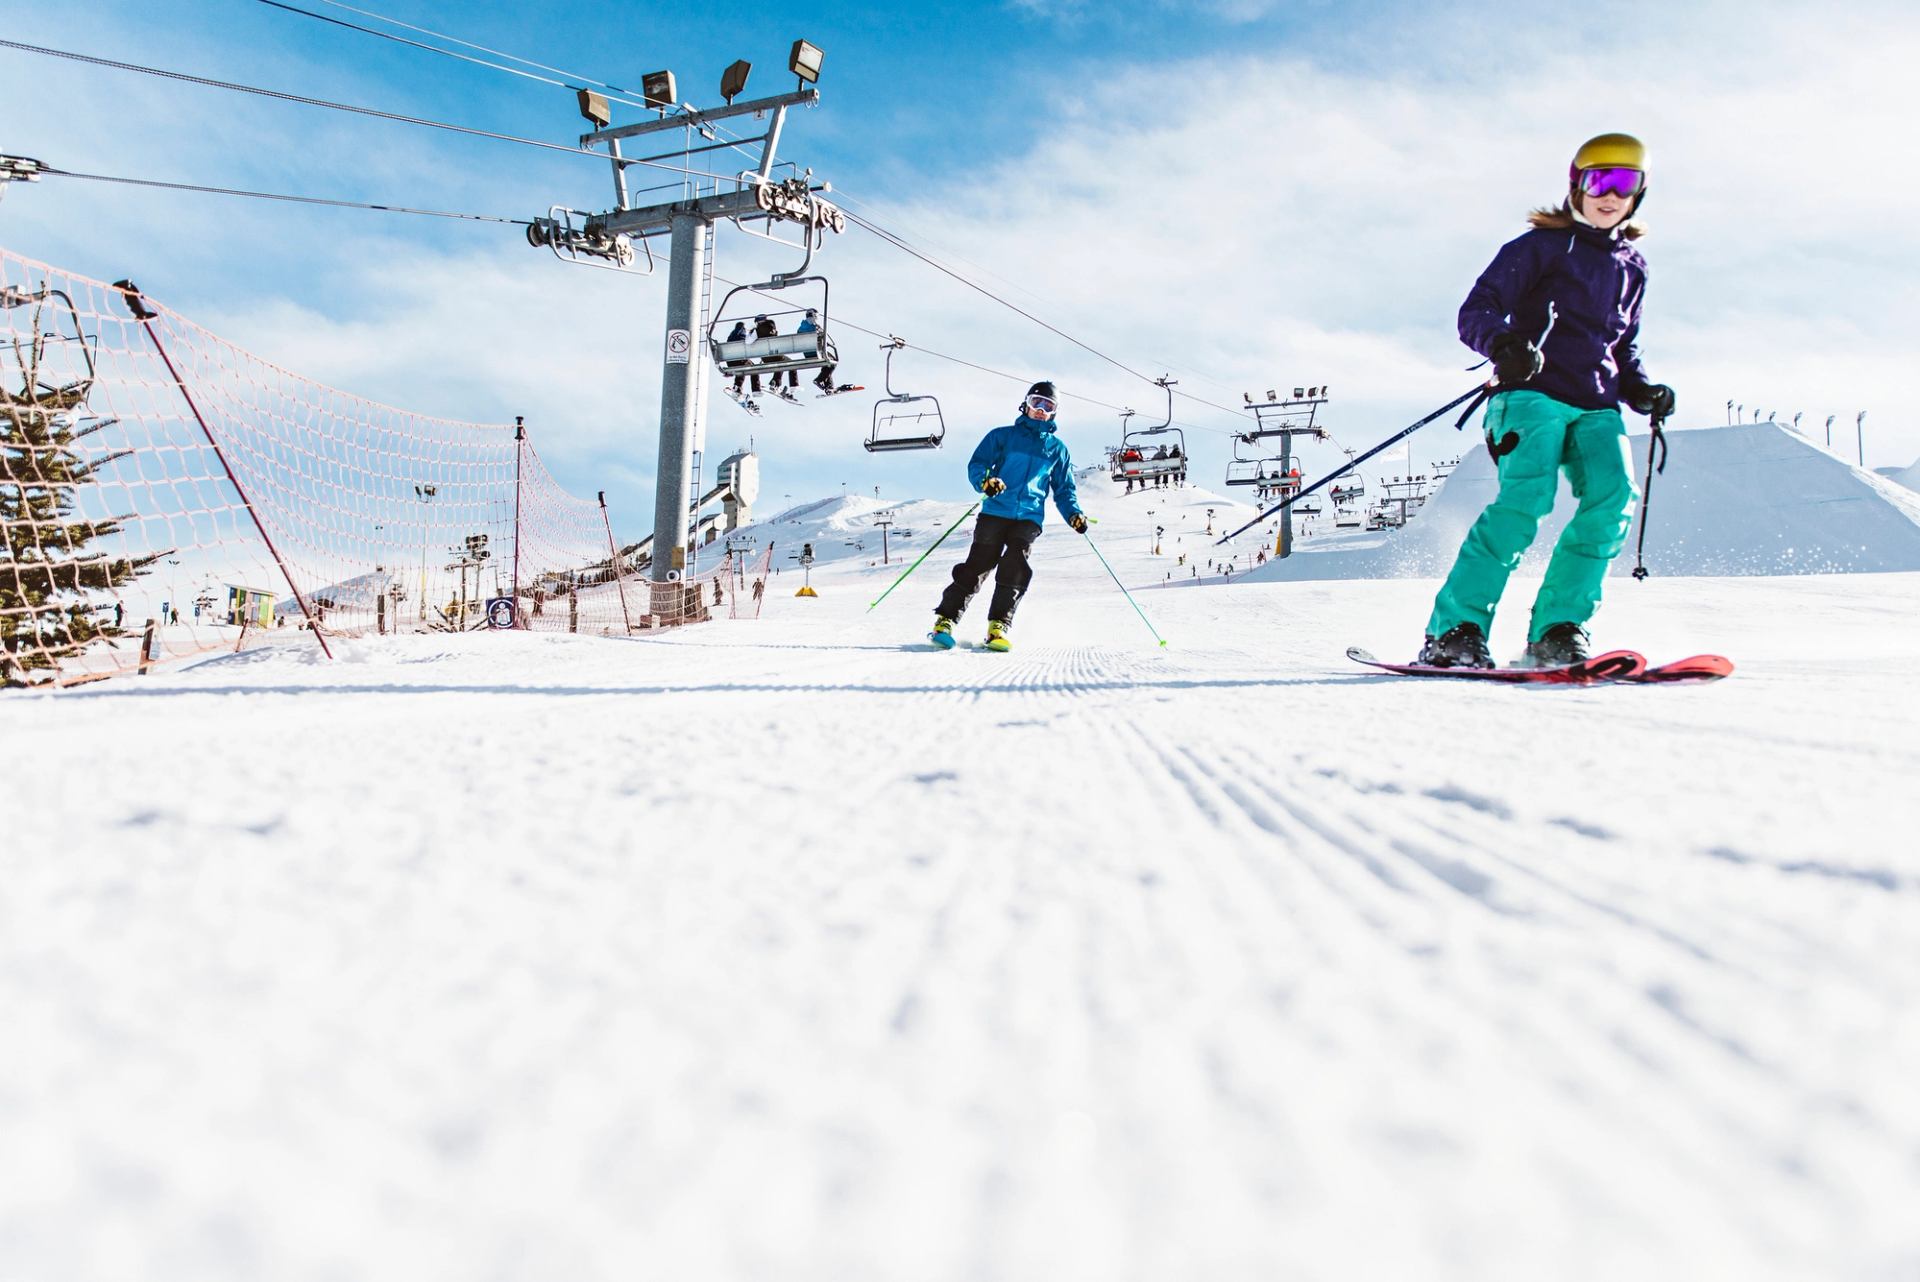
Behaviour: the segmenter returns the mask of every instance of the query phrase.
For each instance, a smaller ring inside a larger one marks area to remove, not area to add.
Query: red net
[[[635,573],[636,548],[616,550],[604,503],[564,491],[517,427],[445,420],[394,409],[302,378],[250,354],[171,312],[106,285],[0,251],[0,684],[73,683],[221,648],[277,643],[327,647],[329,637],[503,626],[609,635],[709,617],[703,584],[647,586]]]

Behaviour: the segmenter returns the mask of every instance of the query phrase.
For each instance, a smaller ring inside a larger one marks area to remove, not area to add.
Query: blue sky
[[[1913,167],[1900,163],[1907,68],[1920,63],[1920,22],[1900,5],[1863,4],[1814,21],[1788,5],[1622,3],[1572,13],[1525,5],[1131,4],[600,6],[589,24],[526,5],[370,1],[361,7],[618,84],[671,66],[687,99],[712,104],[719,71],[736,56],[756,64],[750,95],[787,88],[786,47],[802,35],[827,50],[822,107],[791,120],[781,155],[810,165],[866,214],[1122,362],[1226,406],[1245,388],[1331,382],[1337,435],[1362,447],[1469,385],[1451,317],[1461,295],[1528,206],[1554,199],[1570,149],[1592,132],[1631,128],[1655,149],[1647,363],[1681,392],[1683,425],[1725,421],[1724,401],[1820,419],[1869,410],[1868,463],[1909,463],[1920,451],[1911,353],[1917,340]],[[555,471],[578,492],[606,488],[625,528],[649,527],[664,282],[567,267],[526,246],[517,229],[46,180],[0,202],[0,245],[107,280],[131,274],[156,296],[236,342],[316,379],[425,413],[499,421],[524,412]],[[0,50],[0,146],[69,169],[530,217],[554,203],[603,208],[611,196],[604,168],[576,159]],[[565,142],[580,131],[569,92],[345,31],[248,0],[43,6],[9,13],[8,38]],[[916,351],[900,381],[940,395],[953,423],[947,451],[871,458],[859,449],[872,402],[850,396],[749,419],[717,399],[708,447],[716,455],[754,435],[774,503],[853,488],[951,497],[972,440],[1007,415],[1020,386]],[[1149,412],[1158,392],[853,230],[822,254],[843,316],[926,348]],[[1176,408],[1203,474],[1224,471],[1231,414],[1183,400]],[[1087,462],[1115,435],[1113,411],[1070,399],[1062,434]],[[719,245],[722,273],[748,280],[790,264],[731,233]],[[844,377],[879,386],[877,344],[843,336]],[[1444,429],[1421,436],[1409,460],[1416,467],[1465,443]]]

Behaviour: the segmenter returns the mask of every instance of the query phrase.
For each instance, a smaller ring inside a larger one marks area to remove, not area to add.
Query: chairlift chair
[[[885,384],[887,396],[875,403],[870,435],[863,445],[868,452],[887,452],[938,448],[944,440],[944,421],[937,398],[930,394],[918,395],[895,391],[891,385],[891,362],[895,353],[907,346],[905,340],[894,337],[882,347],[886,354]]]
[[[1188,469],[1189,457],[1183,429],[1172,426],[1172,387],[1177,380],[1162,378],[1154,381],[1167,392],[1168,414],[1162,424],[1123,432],[1122,443],[1113,456],[1112,475],[1116,481],[1131,482],[1149,481],[1160,476],[1184,477]],[[1158,459],[1149,457],[1150,438],[1173,436],[1168,457]],[[1129,410],[1122,413],[1123,425],[1133,412]]]
[[[56,411],[70,410],[85,403],[96,377],[94,351],[98,336],[86,333],[72,298],[65,290],[48,287],[32,290],[0,285],[0,311],[33,305],[25,339],[15,337],[0,344],[12,348],[12,360],[20,379],[20,390],[0,389],[0,397],[11,403]],[[42,324],[43,304],[55,298],[63,305],[72,332],[62,332],[57,307],[50,323]]]
[[[1138,429],[1124,433],[1122,443],[1115,455],[1114,476],[1117,480],[1148,480],[1163,475],[1183,474],[1187,470],[1188,460],[1183,429],[1162,425],[1157,427]],[[1169,445],[1169,457],[1153,458],[1150,452],[1159,448],[1149,438],[1168,436],[1175,438]],[[1128,458],[1129,453],[1138,454],[1138,458]]]
[[[1229,462],[1225,482],[1229,486],[1254,486],[1262,488],[1277,488],[1287,479],[1284,474],[1284,458],[1280,455],[1263,455],[1252,458],[1241,458],[1240,453],[1241,444],[1253,444],[1253,437],[1244,434],[1235,436],[1234,458]]]
[[[1127,447],[1123,444],[1106,447],[1110,476],[1116,482],[1126,483],[1129,479],[1125,472],[1123,456]],[[1123,443],[1128,422],[1137,413],[1132,408],[1124,408],[1119,411],[1122,428]]]
[[[828,331],[828,281],[824,276],[776,275],[771,281],[734,287],[724,296],[709,327],[708,341],[716,371],[723,376],[760,373],[764,375],[826,366],[835,363]],[[772,293],[811,284],[819,286],[818,308],[799,306],[784,308],[758,308],[750,313],[729,314],[728,308],[741,293]],[[816,310],[818,328],[812,332],[789,332],[732,340],[721,337],[736,322],[749,322],[762,315],[782,329],[782,318],[791,318],[795,328],[808,310]]]

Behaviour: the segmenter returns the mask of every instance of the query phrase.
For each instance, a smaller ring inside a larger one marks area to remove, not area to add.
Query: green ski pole
[[[1157,631],[1143,613],[1132,596],[1120,581],[1108,562],[1091,538],[1090,534],[1083,531],[1083,536],[1126,599],[1155,637],[1160,647],[1166,648],[1168,643]]]
[[[979,508],[980,504],[977,502],[971,506],[890,585],[880,596],[869,605],[868,612],[873,610],[935,550],[970,516]]]

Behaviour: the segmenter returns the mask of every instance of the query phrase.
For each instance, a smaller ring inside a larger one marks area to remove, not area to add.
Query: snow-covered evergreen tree
[[[31,342],[16,351],[19,383],[0,387],[0,686],[25,686],[92,642],[118,635],[121,630],[101,617],[98,595],[129,582],[162,554],[131,558],[106,555],[89,546],[121,528],[119,519],[90,520],[77,515],[80,493],[117,454],[88,460],[75,444],[112,422],[83,415],[92,378],[52,385],[43,378],[50,337],[35,325]]]

